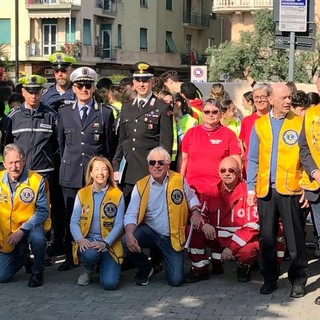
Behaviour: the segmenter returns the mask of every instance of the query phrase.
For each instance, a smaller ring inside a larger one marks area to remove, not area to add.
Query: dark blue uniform
[[[58,111],[59,107],[63,105],[73,104],[76,99],[76,97],[72,89],[72,85],[71,82],[69,87],[65,93],[61,94],[57,91],[55,83],[46,90],[44,92],[41,98],[41,102],[46,105],[55,110]]]

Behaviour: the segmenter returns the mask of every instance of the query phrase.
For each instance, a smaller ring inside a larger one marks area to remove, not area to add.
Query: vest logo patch
[[[286,144],[291,145],[297,144],[299,136],[297,132],[293,130],[288,130],[284,132],[283,136],[283,140]]]
[[[174,203],[174,204],[178,205],[182,203],[184,195],[183,197],[183,195],[182,191],[178,189],[177,189],[173,190],[173,191],[171,195],[171,198]]]
[[[104,208],[104,212],[107,217],[112,218],[116,215],[117,211],[117,206],[113,203],[109,203],[105,204]]]
[[[20,193],[20,200],[25,203],[30,203],[34,200],[35,196],[34,192],[31,188],[27,187],[25,188],[23,188]]]

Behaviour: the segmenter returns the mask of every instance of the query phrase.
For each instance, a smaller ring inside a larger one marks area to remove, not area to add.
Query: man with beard
[[[41,98],[41,102],[46,105],[58,111],[58,108],[63,104],[71,104],[76,100],[69,77],[72,70],[71,65],[75,63],[76,59],[73,57],[61,52],[57,52],[52,54],[49,58],[49,60],[52,64],[53,69],[56,82],[46,90],[44,92]]]

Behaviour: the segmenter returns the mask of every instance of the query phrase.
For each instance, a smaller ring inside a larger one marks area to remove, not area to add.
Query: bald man
[[[302,167],[299,157],[298,139],[302,128],[302,118],[290,111],[292,98],[290,89],[284,83],[276,83],[271,86],[269,101],[272,108],[269,113],[256,120],[251,134],[248,158],[247,180],[248,192],[248,205],[253,206],[257,203],[260,225],[260,270],[265,282],[260,290],[260,294],[270,294],[277,289],[277,282],[279,275],[277,264],[277,247],[276,243],[279,221],[281,217],[286,237],[288,250],[290,255],[290,266],[288,272],[288,278],[292,285],[290,297],[299,298],[305,295],[305,286],[307,279],[307,257],[305,244],[304,223],[304,215],[301,209],[307,205],[299,183],[301,177]]]
[[[237,272],[237,278],[239,282],[246,282],[250,280],[250,267],[255,260],[257,260],[259,249],[258,237],[259,233],[258,216],[256,206],[247,206],[247,191],[246,184],[242,179],[238,161],[231,157],[226,157],[219,163],[219,174],[220,180],[217,184],[213,184],[203,193],[202,202],[206,204],[206,209],[203,214],[198,215],[198,219],[193,215],[191,220],[194,227],[191,238],[189,250],[189,254],[192,264],[191,272],[185,277],[185,283],[193,283],[210,278],[208,272],[210,262],[205,252],[205,247],[209,247],[211,250],[212,274],[223,274],[223,262],[234,257],[238,265]],[[188,230],[190,233],[190,225]]]

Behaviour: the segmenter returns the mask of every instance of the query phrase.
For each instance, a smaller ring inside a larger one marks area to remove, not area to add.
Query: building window
[[[69,31],[70,27],[70,18],[68,19],[66,19],[66,42],[69,43],[74,43],[76,40],[76,20],[75,18],[71,18],[71,31]]]
[[[208,47],[213,47],[214,45],[214,38],[213,37],[209,37],[208,40]]]
[[[143,28],[140,28],[140,50],[142,51],[146,51],[148,50],[147,37],[147,29]]]
[[[118,42],[117,46],[120,50],[122,47],[122,25],[120,24],[118,24]]]
[[[1,29],[0,36],[0,43],[3,44],[10,44],[11,42],[11,37],[10,39],[11,31],[11,20],[9,19],[0,19],[0,31]]]
[[[91,20],[85,19],[83,19],[83,44],[86,45],[92,45],[91,34]]]
[[[168,10],[172,11],[173,9],[172,0],[166,0],[166,10]]]
[[[143,7],[148,8],[148,0],[140,0],[140,6]]]
[[[166,34],[166,53],[172,53],[176,52],[176,47],[172,37],[172,32],[167,31]]]
[[[50,21],[50,19],[46,20],[47,19],[43,19],[43,24],[42,28],[43,32],[43,54],[45,55],[49,55],[53,53],[57,50],[57,25],[54,20]]]
[[[186,53],[190,53],[192,48],[192,35],[188,35],[187,33],[186,38]]]

